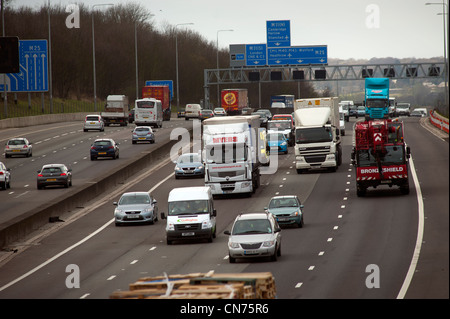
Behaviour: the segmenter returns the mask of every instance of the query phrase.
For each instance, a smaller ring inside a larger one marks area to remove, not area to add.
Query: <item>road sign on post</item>
[[[48,91],[48,57],[47,40],[19,40],[19,57],[20,71],[17,73],[7,73],[6,84],[8,92],[43,92]],[[0,90],[4,91],[3,83],[1,83]]]
[[[246,45],[246,65],[249,66],[265,66],[267,63],[267,49],[266,44],[248,44],[250,45]]]

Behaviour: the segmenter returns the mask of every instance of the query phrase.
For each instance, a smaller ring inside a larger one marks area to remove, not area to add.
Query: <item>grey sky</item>
[[[373,57],[420,58],[442,57],[444,53],[443,37],[443,17],[437,13],[442,12],[442,5],[425,5],[426,2],[442,2],[439,0],[274,0],[134,0],[141,3],[155,15],[152,20],[159,29],[165,24],[195,23],[191,25],[178,27],[188,28],[199,33],[207,40],[216,43],[218,30],[234,29],[233,32],[219,32],[219,47],[228,48],[229,44],[247,44],[266,43],[266,20],[290,20],[291,30],[291,46],[328,45],[328,58],[353,59],[369,59]],[[84,3],[88,5],[107,3],[114,4],[132,2],[123,0],[88,0],[80,1],[54,0],[50,2],[65,5],[71,3]],[[14,0],[14,6],[25,5],[37,8],[49,0]]]

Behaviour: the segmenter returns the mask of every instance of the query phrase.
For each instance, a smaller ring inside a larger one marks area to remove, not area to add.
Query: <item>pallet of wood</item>
[[[174,299],[178,298],[185,299],[272,299],[276,298],[276,290],[274,278],[270,272],[252,273],[228,273],[216,274],[212,272],[206,273],[198,273],[170,275],[139,278],[136,282],[129,284],[129,291],[116,291],[111,294],[110,298],[115,299]]]

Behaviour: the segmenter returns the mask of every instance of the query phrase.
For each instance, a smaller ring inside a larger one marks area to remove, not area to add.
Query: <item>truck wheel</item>
[[[409,189],[409,184],[407,181],[404,185],[400,186],[400,190],[402,194],[406,195],[409,194],[410,190]]]

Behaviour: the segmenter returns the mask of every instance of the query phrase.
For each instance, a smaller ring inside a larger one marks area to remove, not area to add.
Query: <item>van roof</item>
[[[206,200],[210,199],[210,187],[208,186],[200,186],[196,187],[185,187],[175,188],[170,191],[168,198],[168,202],[180,201],[193,200]]]

